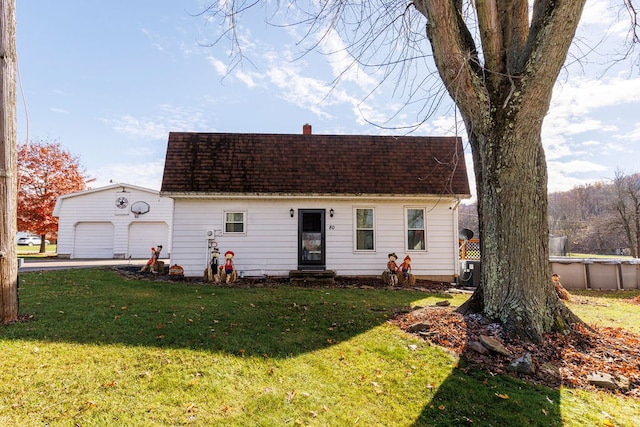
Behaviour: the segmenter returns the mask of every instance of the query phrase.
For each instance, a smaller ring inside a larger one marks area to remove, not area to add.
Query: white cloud
[[[130,115],[125,115],[108,121],[108,122],[116,132],[124,134],[132,138],[153,139],[160,139],[167,136],[167,127],[165,123],[150,120],[140,119]]]
[[[640,79],[624,79],[616,77],[612,78],[592,79],[584,77],[578,77],[566,82],[561,82],[556,85],[553,96],[550,109],[543,126],[542,135],[548,160],[557,160],[577,155],[591,155],[590,151],[576,152],[573,148],[591,146],[597,144],[594,136],[598,134],[606,135],[619,131],[617,120],[625,124],[633,115],[635,104],[640,103]],[[612,121],[610,116],[614,107],[617,115]],[[583,137],[587,137],[588,141],[579,141]]]
[[[270,82],[274,84],[282,91],[280,96],[289,102],[300,107],[308,109],[318,116],[330,119],[331,115],[325,111],[329,105],[328,99],[329,89],[325,83],[320,80],[310,77],[303,76],[299,71],[299,69],[291,65],[279,64],[269,69],[266,73],[270,80]]]
[[[166,50],[165,43],[161,41],[161,37],[157,34],[155,34],[148,30],[143,28],[142,30],[141,28],[142,33],[151,41],[151,45],[157,50],[162,52]]]
[[[587,140],[589,141],[584,141],[583,140],[582,145],[588,147],[593,146],[597,146],[601,144],[599,141],[591,140]]]
[[[91,169],[87,171],[89,176],[96,178],[96,181],[91,185],[95,188],[107,185],[112,182],[126,183],[156,190],[160,190],[164,165],[164,160],[154,160],[156,161],[129,163],[112,163],[101,166],[95,169]]]
[[[211,65],[212,65],[214,70],[218,75],[222,76],[226,76],[228,72],[228,68],[227,64],[220,60],[212,56],[207,57],[208,61]]]
[[[342,81],[351,82],[356,84],[362,89],[366,91],[370,91],[377,86],[378,80],[373,78],[366,73],[348,53],[344,44],[338,33],[333,28],[325,34],[318,35],[318,37],[323,36],[320,48],[324,52],[327,57],[327,64],[331,67],[333,77],[338,78]]]
[[[570,160],[572,161],[560,162],[549,162],[549,169],[551,170],[560,171],[565,174],[579,173],[600,172],[605,171],[606,167],[602,165],[595,163],[587,161],[581,160]]]
[[[255,77],[259,77],[257,73],[247,73],[242,71],[238,71],[234,73],[235,77],[242,82],[249,88],[253,88],[257,85],[254,79]]]
[[[584,8],[580,23],[581,27],[589,26],[591,25],[602,26],[603,22],[611,22],[615,21],[615,14],[612,8],[609,0],[591,0],[586,3]]]
[[[626,133],[615,135],[615,139],[620,139],[633,141],[635,142],[640,141],[640,123],[635,123],[635,127],[630,131]]]
[[[561,161],[548,161],[548,192],[566,191],[579,185],[590,183],[601,180],[602,178],[601,174],[607,170],[605,166],[595,163],[582,160]],[[577,177],[572,175],[579,175],[584,178]]]
[[[190,107],[177,107],[170,105],[162,105],[158,107],[159,111],[156,117],[152,118],[139,118],[132,115],[125,115],[109,119],[104,119],[103,122],[110,126],[118,133],[124,134],[133,139],[150,140],[166,140],[170,131],[189,131],[208,130],[209,126],[205,120],[202,110]]]

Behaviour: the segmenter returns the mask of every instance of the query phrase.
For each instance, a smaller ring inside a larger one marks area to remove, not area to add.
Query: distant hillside
[[[619,172],[614,179],[578,186],[568,191],[552,193],[548,197],[549,231],[551,235],[568,237],[568,252],[621,255],[635,255],[640,242],[640,174],[625,175]],[[471,229],[476,237],[478,236],[478,225],[476,205],[467,205],[461,204],[459,208],[459,227]]]

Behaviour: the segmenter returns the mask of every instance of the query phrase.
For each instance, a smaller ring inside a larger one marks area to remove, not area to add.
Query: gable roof
[[[77,197],[79,197],[90,194],[100,192],[117,189],[122,192],[127,191],[136,190],[141,192],[145,192],[156,195],[159,195],[159,191],[125,183],[113,183],[102,187],[94,188],[58,196],[53,212],[53,216],[59,216],[59,212],[62,202],[66,199]]]
[[[229,195],[252,194],[287,195],[354,195],[425,196],[429,195],[471,197],[461,139],[457,137],[375,136],[352,135],[290,134],[196,133],[170,132],[161,189],[162,195]]]

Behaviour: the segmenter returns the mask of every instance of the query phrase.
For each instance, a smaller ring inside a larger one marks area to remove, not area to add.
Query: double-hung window
[[[371,251],[375,250],[374,209],[372,208],[356,208],[355,211],[356,228],[355,233],[355,243],[356,251]]]
[[[225,212],[224,217],[224,233],[246,233],[246,216],[245,212]]]
[[[421,208],[406,208],[406,221],[407,251],[422,251],[426,250],[426,228],[425,209]]]

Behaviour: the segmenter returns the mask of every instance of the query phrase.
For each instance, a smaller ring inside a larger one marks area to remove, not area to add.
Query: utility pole
[[[16,246],[17,220],[17,129],[16,102],[16,73],[17,69],[16,38],[15,0],[0,0],[0,201],[2,205],[0,211],[0,321],[3,325],[18,320],[18,267]]]

